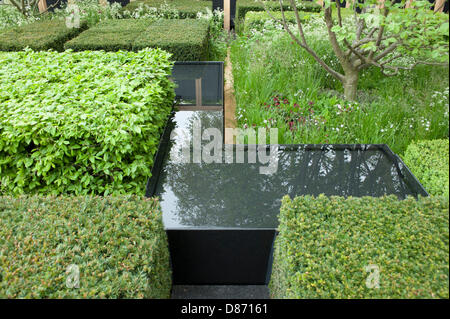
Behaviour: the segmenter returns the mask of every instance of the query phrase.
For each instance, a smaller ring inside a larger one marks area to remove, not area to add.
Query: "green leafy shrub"
[[[78,37],[66,43],[65,47],[76,51],[89,50],[104,50],[108,51],[127,50],[132,50],[137,51],[149,47],[157,47],[172,53],[172,59],[176,61],[205,60],[207,56],[208,51],[208,35],[209,23],[204,19],[164,19],[155,21],[143,19],[122,19],[103,22],[79,35]]]
[[[79,194],[112,194],[129,193],[140,194],[144,191],[146,180],[150,175],[154,154],[157,149],[161,132],[171,111],[174,98],[174,85],[169,79],[172,67],[168,53],[158,49],[147,49],[136,53],[123,51],[116,53],[107,53],[100,51],[74,53],[34,52],[30,50],[12,53],[0,53],[0,82],[2,86],[0,97],[0,192],[10,193]]]
[[[156,21],[145,31],[139,35],[133,45],[133,50],[139,50],[146,47],[158,47],[173,54],[172,59],[175,61],[191,61],[206,60],[208,53],[208,32],[209,26],[208,22],[204,20],[184,19],[180,20],[160,20]]]
[[[64,48],[64,43],[77,35],[87,28],[87,24],[85,22],[81,23],[80,28],[68,28],[66,25],[64,20],[58,20],[50,20],[38,21],[17,27],[2,30],[0,38],[0,51],[20,51],[27,47],[28,47],[36,51],[53,49],[61,52]]]
[[[265,11],[264,5],[261,1],[249,0],[237,0],[236,5],[236,18],[239,20],[244,20],[247,12],[254,11]],[[301,1],[298,8],[306,12],[320,12],[321,6],[314,2]],[[265,3],[267,8],[272,11],[280,11],[279,1],[266,1]],[[283,10],[288,11],[292,11],[289,0],[283,0]]]
[[[156,9],[159,11],[165,11],[168,13],[172,13],[166,17],[174,17],[173,13],[176,12],[176,18],[196,18],[198,12],[206,13],[206,8],[212,9],[212,1],[196,0],[136,0],[138,1],[131,2],[126,6],[122,10],[122,14],[125,16],[131,15],[138,18],[145,16],[149,13],[153,13]]]
[[[101,22],[97,25],[85,31],[75,38],[65,44],[65,49],[71,49],[75,51],[92,50],[100,50],[111,51],[126,50],[131,51],[133,48],[133,44],[136,38],[149,27],[152,21],[148,20],[126,19],[120,19],[116,20],[109,20]]]
[[[245,16],[244,31],[249,31],[253,29],[260,30],[265,24],[268,21],[272,22],[273,20],[266,11],[256,11],[258,12],[248,11]],[[285,17],[288,23],[292,23],[292,24],[296,23],[296,18],[294,12],[290,11],[285,12]],[[317,15],[316,13],[304,12],[299,12],[299,17],[303,22],[308,20],[313,15]],[[278,18],[281,22],[282,16],[281,12],[273,12],[272,14],[277,20]]]
[[[403,158],[404,158],[405,163],[424,186],[429,193],[433,195],[441,195],[449,197],[449,139],[442,139],[440,140],[420,141],[414,142],[410,145],[408,147]]]
[[[171,288],[171,274],[167,239],[162,222],[162,214],[157,200],[141,198],[133,196],[109,197],[24,197],[0,197],[0,298],[169,298]],[[74,275],[76,270],[68,268],[70,264],[77,266],[79,271],[79,288],[68,288],[66,284],[69,276]]]
[[[378,198],[370,197],[356,198],[326,197],[322,195],[315,198],[311,196],[298,197],[293,200],[286,196],[283,200],[280,215],[279,234],[275,242],[274,263],[270,285],[272,297],[279,298],[449,298],[449,200],[442,197],[428,197],[417,200],[411,197],[402,201],[393,196]],[[376,273],[378,267],[379,288],[376,288]]]

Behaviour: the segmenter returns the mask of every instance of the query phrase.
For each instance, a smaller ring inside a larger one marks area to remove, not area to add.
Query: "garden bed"
[[[5,193],[84,194],[119,194],[124,193],[143,194],[146,180],[149,176],[162,129],[172,109],[174,98],[174,85],[169,79],[172,68],[168,53],[157,49],[148,49],[136,53],[123,51],[115,53],[96,52],[64,53],[27,51],[14,53],[0,53],[0,81],[3,86],[0,96],[0,166],[1,176],[0,191]]]
[[[212,1],[198,0],[169,0],[171,1],[163,0],[137,0],[129,4],[122,9],[123,14],[125,11],[134,12],[138,12],[139,16],[144,16],[149,13],[153,13],[157,11],[166,18],[196,18],[198,13],[206,13],[207,9],[212,9]]]

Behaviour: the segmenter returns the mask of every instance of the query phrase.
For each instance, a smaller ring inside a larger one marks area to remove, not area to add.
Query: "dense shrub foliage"
[[[242,21],[245,17],[247,12],[254,11],[265,11],[265,7],[262,1],[246,0],[237,0],[236,5],[236,18]],[[321,6],[314,2],[306,1],[296,1],[299,3],[298,7],[301,11],[310,12],[320,12]],[[280,6],[279,1],[264,1],[266,7],[272,11],[280,11]],[[288,11],[292,11],[289,0],[283,0],[283,10]]]
[[[138,1],[131,2],[121,10],[124,16],[132,16],[136,18],[144,17],[157,11],[164,14],[164,17],[169,18],[196,18],[199,12],[206,13],[206,8],[211,9],[212,7],[212,1],[198,0],[136,0]]]
[[[61,51],[64,49],[64,43],[77,35],[84,30],[87,26],[86,22],[81,23],[80,28],[68,28],[66,25],[64,20],[54,19],[56,20],[50,20],[38,21],[20,26],[6,29],[1,31],[0,42],[0,51],[20,51],[27,47],[37,51],[42,50],[47,50],[51,49]]]
[[[172,60],[177,61],[191,61],[206,60],[208,55],[208,30],[209,26],[207,21],[190,19],[184,19],[182,20],[160,20],[155,22],[137,37],[133,46],[134,50],[139,50],[146,47],[158,47],[173,54]]]
[[[443,140],[420,141],[412,143],[407,149],[403,158],[406,164],[423,185],[428,192],[433,195],[443,195],[449,197],[449,139],[441,139]]]
[[[157,47],[172,53],[172,60],[177,61],[204,60],[207,56],[209,22],[203,19],[163,19],[154,21],[145,19],[121,19],[102,22],[79,35],[78,37],[66,43],[65,47],[76,51],[89,50],[104,50],[108,51],[129,50],[137,51],[149,47]]]
[[[147,49],[137,53],[129,52],[107,53],[99,51],[75,53],[33,52],[29,50],[15,53],[0,53],[0,81],[2,88],[0,95],[0,190],[7,193],[96,194],[143,193],[146,180],[149,176],[162,129],[170,113],[174,98],[174,86],[168,77],[171,73],[172,64],[169,60],[170,55],[158,49]]]
[[[449,201],[443,197],[411,198],[401,201],[394,196],[379,198],[367,197],[359,198],[326,197],[322,195],[315,198],[310,196],[298,197],[293,200],[284,197],[280,215],[280,232],[275,242],[274,263],[270,286],[272,297],[279,298],[449,298]],[[379,274],[378,289],[375,278]]]
[[[22,197],[0,197],[0,298],[166,298],[170,297],[171,281],[168,246],[158,201],[131,196],[111,197]],[[79,288],[73,288],[76,270],[69,265],[77,265],[79,272]]]

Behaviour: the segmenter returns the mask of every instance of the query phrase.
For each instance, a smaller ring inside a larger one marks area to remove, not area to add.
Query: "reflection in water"
[[[164,221],[166,228],[191,227],[233,227],[272,228],[278,225],[277,219],[282,197],[287,194],[292,197],[300,195],[317,195],[321,194],[347,196],[381,196],[385,194],[393,194],[401,198],[411,195],[416,195],[402,177],[393,159],[377,146],[361,146],[348,148],[328,146],[317,147],[305,146],[279,148],[278,153],[278,171],[271,175],[261,175],[259,169],[262,164],[242,163],[225,164],[224,158],[221,163],[181,163],[174,158],[174,152],[167,152],[158,182],[155,195],[160,197]],[[178,112],[177,127],[191,128],[193,119],[200,118],[204,128],[211,127],[222,128],[222,112]],[[177,147],[179,140],[175,139],[170,142],[170,148]]]

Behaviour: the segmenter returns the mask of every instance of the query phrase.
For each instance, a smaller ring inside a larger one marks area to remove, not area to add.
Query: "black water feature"
[[[223,110],[199,111],[192,107],[191,111],[179,111],[174,114],[165,129],[147,188],[147,196],[159,196],[161,205],[164,225],[168,235],[174,284],[207,284],[211,285],[230,284],[241,284],[250,285],[267,284],[270,278],[272,250],[278,224],[278,216],[282,197],[288,195],[292,197],[302,195],[377,196],[392,194],[402,199],[408,196],[427,196],[426,192],[402,161],[385,145],[292,145],[266,146],[260,149],[250,145],[220,145],[220,154],[213,163],[195,159],[194,145],[190,144],[193,132],[203,133],[208,127],[223,133]],[[215,77],[207,79],[206,83],[216,83],[222,73]],[[263,164],[251,157],[255,155],[266,160]],[[262,173],[269,164],[272,169],[271,174]],[[205,146],[211,141],[203,140],[201,145]],[[181,85],[178,92],[182,91],[185,84]],[[180,68],[175,74],[182,73]],[[187,73],[182,78],[187,79]]]

